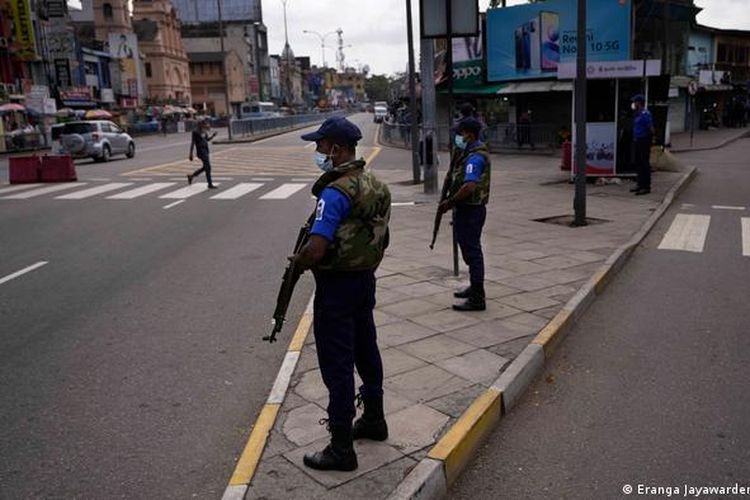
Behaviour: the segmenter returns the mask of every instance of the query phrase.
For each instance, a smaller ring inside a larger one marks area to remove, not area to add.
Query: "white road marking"
[[[303,147],[306,149],[311,148],[315,146],[316,144],[315,142],[311,142]]]
[[[742,206],[732,206],[716,205],[712,205],[713,210],[714,209],[721,210],[729,210],[742,211],[746,209],[746,207]]]
[[[74,199],[76,200],[83,199],[123,188],[131,185],[131,182],[119,182],[114,183],[110,183],[71,193],[65,195],[57,196],[56,199]]]
[[[281,404],[283,401],[290,383],[291,377],[298,361],[300,355],[300,351],[288,351],[285,356],[282,364],[268,398],[266,403],[273,404]]]
[[[197,183],[165,194],[160,196],[159,198],[166,199],[185,199],[208,190],[207,184],[201,183]],[[214,183],[217,185],[219,183]]]
[[[108,182],[112,179],[106,178],[89,178],[88,181],[97,182]]]
[[[179,200],[164,206],[163,209],[169,209],[180,204],[185,202],[187,200],[183,199],[180,199],[182,200]]]
[[[107,197],[107,199],[122,199],[129,200],[173,186],[176,183],[170,182],[163,182],[159,183],[153,183],[126,191]]]
[[[415,206],[416,203],[413,201],[409,202],[393,202],[392,201],[391,206],[395,207],[402,206]]]
[[[13,185],[8,187],[4,187],[0,188],[0,194],[5,194],[13,192],[40,186],[43,184],[37,183],[32,183],[28,184]]]
[[[49,263],[46,261],[39,261],[39,262],[4,277],[0,279],[0,285],[1,285],[16,278],[28,273],[45,265]]]
[[[711,216],[705,215],[697,215],[677,214],[670,227],[658,247],[659,249],[695,252],[699,253],[703,251],[710,223]]]
[[[210,199],[234,200],[259,188],[264,185],[261,183],[240,183],[225,191],[223,191],[214,196]]]
[[[268,193],[260,197],[260,199],[284,199],[288,198],[306,186],[306,184],[296,183],[285,183]]]
[[[142,178],[130,177],[132,178],[128,178],[128,180],[133,181],[152,181],[152,178]],[[183,180],[185,179],[181,179],[179,180]]]
[[[693,208],[697,205],[689,203],[683,203],[681,207],[681,208],[686,209]]]
[[[742,235],[742,256],[750,256],[750,218],[746,217],[741,217]]]
[[[274,178],[263,178],[260,177],[256,178],[251,178],[252,181],[261,182],[271,182],[275,180]]]
[[[292,178],[291,181],[294,182],[313,182],[317,179],[315,178]]]
[[[73,183],[57,184],[28,191],[4,197],[1,199],[27,199],[68,189],[80,187],[87,184],[87,182],[79,183]]]
[[[137,152],[143,152],[169,148],[189,145],[192,143],[189,141],[186,142],[174,143],[163,145],[144,148],[137,149]]]
[[[230,181],[234,179],[233,177],[212,177],[213,180],[222,181]]]

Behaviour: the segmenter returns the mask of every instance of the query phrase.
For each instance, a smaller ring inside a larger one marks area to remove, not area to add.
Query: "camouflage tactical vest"
[[[457,154],[451,166],[451,170],[452,180],[449,195],[454,196],[465,182],[465,168],[466,162],[471,154],[477,154],[483,157],[485,164],[483,171],[477,184],[477,189],[467,198],[457,203],[464,205],[486,205],[489,199],[491,175],[491,168],[489,151],[485,143],[477,142],[475,146],[471,149],[467,148],[462,152]]]
[[[387,186],[376,178],[372,173],[363,170],[365,163],[362,159],[340,166],[336,170],[346,172],[326,185],[338,190],[348,198],[351,204],[351,210],[347,218],[342,221],[336,232],[333,243],[318,266],[319,270],[351,271],[376,269],[381,261],[388,243],[388,226],[391,208],[391,196]],[[354,171],[349,167],[355,167]]]

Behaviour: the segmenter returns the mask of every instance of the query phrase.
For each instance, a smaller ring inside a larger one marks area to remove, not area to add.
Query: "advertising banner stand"
[[[653,99],[649,99],[649,78],[644,79],[644,61],[640,60],[633,61],[597,62],[587,64],[588,84],[586,110],[586,175],[594,177],[630,177],[636,175],[633,165],[633,151],[631,98],[639,93],[645,95],[647,108],[653,104]],[[661,60],[648,60],[646,64],[646,77],[660,76]],[[569,78],[571,67],[564,63],[559,66],[558,77],[562,79]],[[575,150],[576,138],[573,132],[573,150]],[[575,176],[575,167],[570,174]],[[571,128],[575,132],[575,122]]]

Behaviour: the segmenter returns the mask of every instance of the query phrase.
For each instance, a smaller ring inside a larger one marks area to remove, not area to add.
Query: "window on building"
[[[109,3],[104,3],[102,8],[103,10],[103,15],[105,20],[112,20],[113,18],[113,9],[111,4]]]
[[[717,62],[725,62],[727,57],[727,47],[724,43],[720,43],[718,44],[717,53]]]
[[[152,69],[151,64],[150,62],[146,62],[145,65],[145,71],[147,79],[152,77]]]

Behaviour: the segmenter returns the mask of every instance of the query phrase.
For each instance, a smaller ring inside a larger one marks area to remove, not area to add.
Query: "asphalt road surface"
[[[750,200],[748,196],[750,140],[745,139],[721,150],[681,155],[683,162],[700,167],[699,174],[633,255],[632,259],[574,329],[519,405],[505,418],[448,495],[453,499],[520,498],[667,498],[667,491],[649,488],[678,487],[673,496],[683,497],[685,487],[750,486],[750,398],[746,384],[750,378],[750,223]],[[703,498],[719,498],[719,494],[704,494]]]
[[[201,177],[193,191],[184,191],[189,135],[139,139],[136,159],[108,163],[78,162],[79,182],[68,184],[53,192],[38,191],[51,186],[0,187],[0,483],[0,498],[217,498],[222,494],[254,421],[275,378],[289,340],[313,289],[309,275],[300,282],[280,341],[272,346],[260,340],[268,333],[281,275],[299,226],[314,207],[308,191],[318,172],[312,161],[313,149],[300,140],[300,130],[253,144],[217,146],[212,151],[219,190],[208,192]],[[373,155],[371,115],[353,116],[364,128],[363,152]],[[0,164],[0,178],[7,179],[7,159]]]

